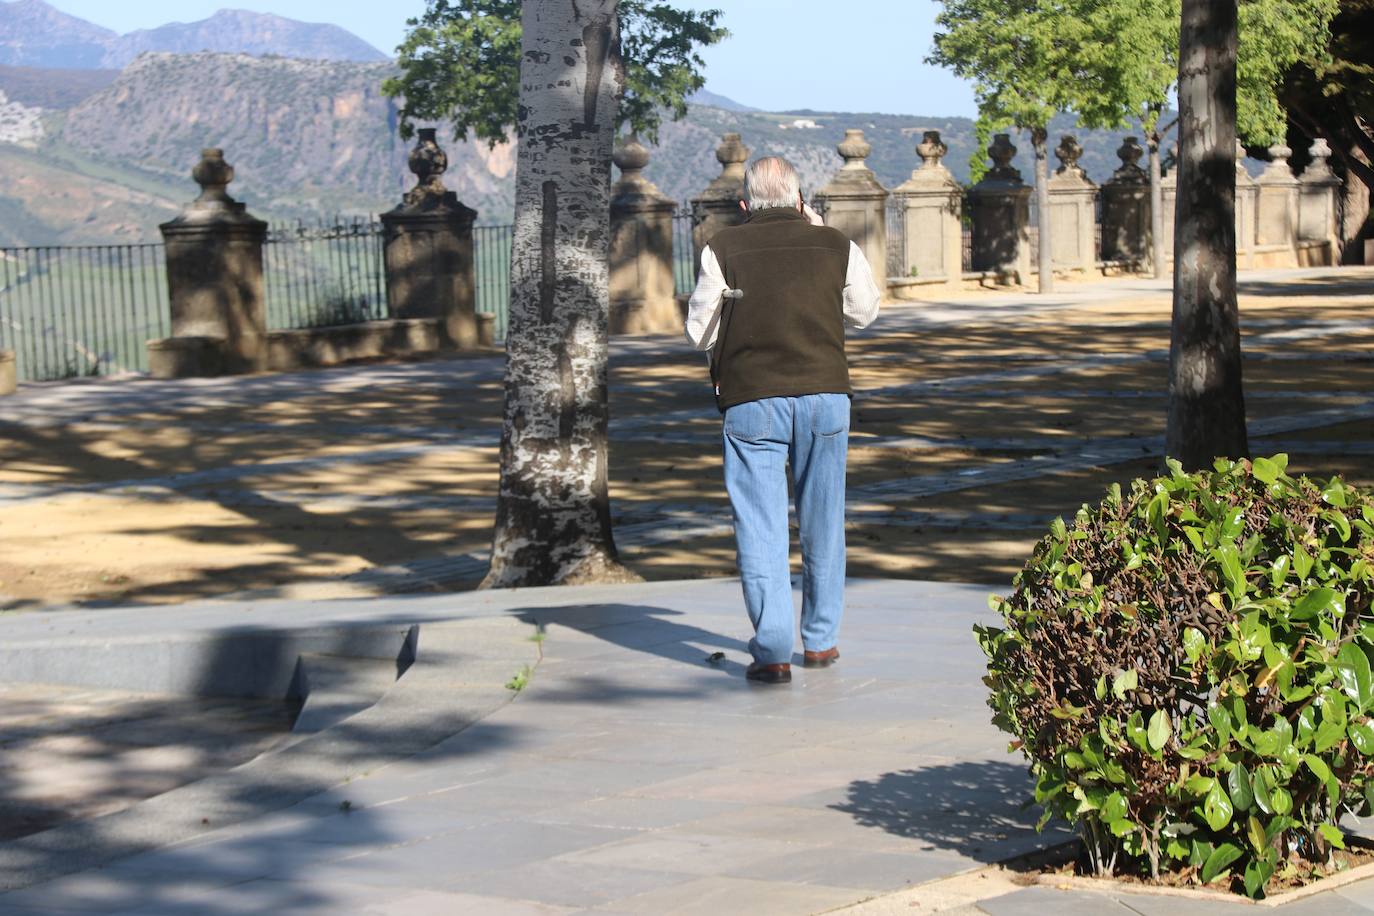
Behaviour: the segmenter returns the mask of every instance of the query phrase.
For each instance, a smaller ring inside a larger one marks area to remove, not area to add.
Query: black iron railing
[[[0,248],[0,349],[15,350],[20,380],[42,381],[147,370],[146,341],[168,335],[170,325],[164,251],[161,244]]]
[[[507,332],[510,289],[511,250],[514,225],[474,226],[473,239],[476,309],[479,313],[495,315],[494,338],[499,342],[505,341]]]
[[[269,230],[263,252],[267,326],[269,330],[280,330],[336,326],[382,319],[388,317],[382,223],[373,217],[339,218],[311,225],[303,222],[273,225]]]

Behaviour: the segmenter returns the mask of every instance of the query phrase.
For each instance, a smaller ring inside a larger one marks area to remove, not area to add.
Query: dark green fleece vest
[[[728,287],[743,291],[743,299],[725,299],[713,355],[713,367],[720,409],[763,398],[825,393],[852,394],[845,352],[843,297],[850,247],[848,239],[835,228],[812,226],[801,213],[788,207],[755,211],[744,224],[719,231],[708,243],[719,264]]]

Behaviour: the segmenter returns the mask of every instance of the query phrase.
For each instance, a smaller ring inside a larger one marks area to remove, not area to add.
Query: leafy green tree
[[[1048,189],[1048,125],[1055,114],[1066,109],[1071,98],[1069,87],[1074,79],[1070,51],[1078,41],[1073,36],[1080,28],[1062,15],[1060,5],[1038,0],[940,0],[942,8],[936,19],[938,29],[929,62],[948,67],[959,76],[972,81],[980,113],[979,137],[1008,124],[1029,131],[1035,158],[1035,180],[1039,230],[1038,287],[1042,294],[1053,290]],[[982,171],[983,147],[974,152],[974,174]]]
[[[402,137],[412,137],[415,122],[450,120],[457,136],[470,134],[493,145],[507,140],[509,131],[518,122],[521,28],[521,0],[427,0],[425,13],[408,21],[409,32],[398,50],[402,75],[384,82],[384,93],[404,100],[399,116]],[[705,84],[699,48],[715,44],[729,35],[720,25],[720,10],[689,11],[649,0],[620,0],[620,54],[624,62],[624,87],[619,96],[617,122],[654,143],[665,110],[676,120],[686,115],[688,97]]]
[[[936,49],[931,59],[974,81],[982,117],[996,127],[1012,124],[1033,130],[1045,110],[1074,112],[1085,128],[1120,128],[1136,120],[1142,125],[1149,149],[1154,224],[1152,257],[1156,277],[1164,275],[1162,211],[1160,189],[1162,140],[1174,124],[1164,118],[1177,85],[1181,0],[948,0],[936,22],[948,32],[936,35]],[[1238,5],[1237,126],[1240,136],[1253,146],[1267,146],[1283,138],[1286,115],[1279,94],[1287,70],[1326,47],[1328,26],[1341,0],[1241,0]],[[1374,0],[1354,0],[1363,5],[1374,6]],[[1037,184],[1041,174],[1037,149]]]
[[[1307,138],[1323,137],[1330,141],[1337,165],[1349,179],[1357,180],[1365,186],[1365,194],[1347,193],[1347,226],[1358,226],[1367,218],[1369,193],[1374,191],[1374,105],[1374,27],[1374,0],[1340,0],[1338,13],[1330,23],[1330,39],[1326,47],[1309,49],[1309,54],[1288,69],[1277,97],[1294,125]],[[1360,237],[1353,233],[1346,243],[1351,245]],[[1362,202],[1362,212],[1353,216],[1353,209]]]

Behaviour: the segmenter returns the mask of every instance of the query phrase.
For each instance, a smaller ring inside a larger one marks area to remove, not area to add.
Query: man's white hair
[[[752,163],[745,172],[744,191],[748,206],[751,211],[780,207],[797,208],[800,198],[800,183],[798,174],[792,164],[782,157],[771,156],[761,158]]]

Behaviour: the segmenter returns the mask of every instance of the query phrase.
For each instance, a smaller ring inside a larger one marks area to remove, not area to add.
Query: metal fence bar
[[[479,226],[473,228],[473,238],[476,308],[477,312],[496,316],[494,335],[497,342],[505,341],[508,329],[508,311],[510,295],[510,280],[511,252],[513,241],[513,225],[498,226]]]
[[[677,295],[690,294],[695,285],[696,273],[692,233],[693,225],[693,216],[689,204],[683,203],[673,216],[673,262],[675,289]]]
[[[18,376],[28,382],[146,370],[146,340],[168,335],[170,319],[166,288],[163,245],[154,243],[126,245],[0,248],[0,347],[16,351]]]

